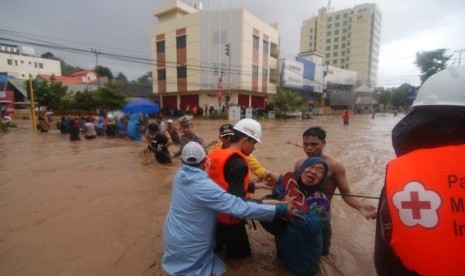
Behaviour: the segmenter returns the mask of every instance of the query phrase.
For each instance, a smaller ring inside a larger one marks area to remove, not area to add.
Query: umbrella
[[[158,104],[145,99],[141,99],[143,100],[135,100],[130,102],[123,108],[123,112],[131,114],[134,113],[143,113],[147,114],[160,112],[159,111],[160,109]]]

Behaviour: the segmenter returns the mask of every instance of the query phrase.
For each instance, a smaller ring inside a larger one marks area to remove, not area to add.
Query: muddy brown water
[[[113,139],[101,138],[71,142],[55,128],[48,133],[33,133],[29,121],[16,120],[18,127],[0,135],[0,275],[163,275],[160,262],[163,253],[162,238],[162,228],[170,201],[172,180],[181,162],[177,161],[171,166],[157,165],[152,156],[144,152],[145,142],[134,142],[124,139]],[[369,115],[351,115],[350,126],[343,126],[341,116],[322,116],[307,120],[261,121],[263,127],[262,144],[257,145],[255,155],[270,171],[285,172],[291,170],[296,160],[304,155],[301,145],[303,131],[310,126],[319,125],[326,129],[328,136],[325,151],[345,164],[349,184],[353,194],[378,197],[384,178],[386,163],[395,156],[392,148],[390,132],[401,117],[390,114],[380,114],[374,119]],[[376,275],[373,260],[375,221],[365,219],[355,210],[346,205],[339,196],[334,196],[332,204],[333,239],[330,255],[322,259],[319,275]],[[259,226],[257,230],[249,230],[253,256],[245,260],[236,261],[226,260],[228,267],[226,275],[292,275],[277,258],[272,237]],[[218,127],[226,121],[194,120],[194,131],[208,143],[217,139]],[[364,199],[376,203],[377,199]]]

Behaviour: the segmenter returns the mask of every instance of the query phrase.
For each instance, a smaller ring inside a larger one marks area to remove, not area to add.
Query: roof
[[[83,70],[76,72],[70,75],[70,77],[75,77],[87,75],[88,73],[92,73],[93,72],[97,74],[95,71],[89,70]]]

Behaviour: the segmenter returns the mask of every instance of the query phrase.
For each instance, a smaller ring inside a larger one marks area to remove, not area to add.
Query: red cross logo
[[[431,209],[431,202],[427,201],[420,201],[419,198],[419,194],[417,191],[413,191],[411,192],[410,193],[410,201],[403,201],[402,200],[401,205],[403,209],[411,209],[412,213],[414,219],[421,219],[421,209]]]
[[[432,228],[438,225],[439,219],[437,211],[441,205],[441,197],[435,192],[430,190],[426,190],[422,183],[418,182],[410,182],[405,185],[404,189],[395,193],[392,198],[392,202],[397,209],[401,222],[410,227],[417,225],[427,228]]]

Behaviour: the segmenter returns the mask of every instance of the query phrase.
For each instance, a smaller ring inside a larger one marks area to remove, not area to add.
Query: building
[[[302,97],[307,100],[307,104],[314,114],[323,114],[323,103],[326,99],[327,104],[333,109],[352,109],[355,102],[355,93],[354,93],[357,77],[357,73],[353,71],[338,68],[331,66],[326,66],[322,63],[323,57],[320,53],[310,52],[299,54],[294,60],[286,59],[280,59],[279,68],[280,83],[282,88],[301,92]]]
[[[34,79],[38,74],[53,74],[56,76],[61,76],[61,65],[59,60],[41,58],[36,56],[33,48],[24,46],[20,47],[16,45],[0,44],[0,73],[6,73],[8,76],[12,76],[18,79],[28,79],[30,73]]]
[[[192,7],[180,1],[155,8],[154,16],[158,18],[158,23],[153,27],[152,34],[153,39],[152,54],[155,65],[153,71],[153,91],[160,96],[161,107],[186,110],[188,106],[199,106],[203,108],[210,106],[219,107],[225,104],[225,95],[230,97],[230,104],[248,107],[264,108],[269,95],[276,94],[279,34],[276,26],[266,24],[244,9],[222,10],[204,10],[201,5]]]
[[[80,92],[97,90],[100,85],[104,85],[107,81],[108,77],[99,77],[95,71],[91,70],[81,70],[76,72],[69,76],[58,76],[54,75],[46,74],[38,74],[38,80],[45,80],[48,82],[52,80],[52,75],[55,82],[59,82],[67,86],[69,91],[74,93],[80,91]]]
[[[325,57],[325,64],[328,65],[357,72],[357,87],[364,84],[374,88],[377,82],[379,51],[380,46],[381,24],[381,13],[375,4],[367,4],[356,5],[354,8],[336,11],[328,10],[328,8],[322,8],[318,11],[318,15],[304,21],[301,27],[301,35],[300,52],[312,51],[324,53]]]

